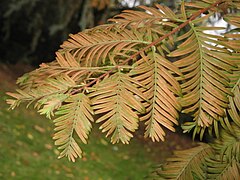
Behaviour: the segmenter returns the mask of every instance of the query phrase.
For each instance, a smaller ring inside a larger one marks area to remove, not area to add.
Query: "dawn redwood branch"
[[[124,65],[131,60],[153,46],[154,46],[159,43],[166,38],[177,32],[186,26],[193,20],[195,19],[203,13],[214,7],[216,7],[220,5],[220,4],[224,2],[224,0],[221,0],[214,3],[210,6],[200,10],[191,16],[188,20],[181,24],[177,27],[175,28],[170,32],[161,37],[145,47],[140,50],[132,55],[124,61],[121,64],[117,65],[110,70],[103,74],[97,78],[91,81],[82,87],[78,89],[73,90],[71,93],[72,94],[74,94],[83,90],[83,89],[92,85],[103,78],[107,76],[115,70]]]

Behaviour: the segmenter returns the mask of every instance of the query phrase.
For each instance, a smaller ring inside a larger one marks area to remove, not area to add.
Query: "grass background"
[[[80,145],[84,153],[83,159],[79,159],[74,163],[68,161],[67,158],[57,159],[59,153],[52,139],[54,126],[52,121],[44,117],[39,115],[32,109],[26,109],[22,106],[10,112],[5,101],[7,98],[5,91],[12,91],[16,88],[14,84],[17,76],[15,69],[11,67],[8,68],[0,64],[0,155],[0,179],[7,180],[11,179],[28,180],[56,180],[74,179],[85,180],[139,180],[144,179],[154,165],[158,163],[163,162],[165,158],[170,156],[173,150],[178,149],[184,149],[192,146],[193,142],[187,137],[172,133],[167,133],[166,142],[154,143],[149,140],[143,138],[143,128],[135,134],[129,145],[118,144],[114,145],[110,144],[108,139],[98,130],[98,126],[95,124],[87,145]]]

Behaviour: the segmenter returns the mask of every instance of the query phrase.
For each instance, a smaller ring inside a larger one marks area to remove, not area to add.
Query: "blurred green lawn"
[[[9,180],[13,179],[26,180],[63,180],[67,179],[88,180],[142,180],[156,164],[162,163],[165,159],[171,155],[173,150],[185,149],[193,146],[194,144],[188,136],[167,131],[165,142],[154,143],[149,139],[143,139],[143,126],[135,135],[129,145],[118,144],[114,145],[110,144],[108,139],[104,138],[105,134],[100,133],[95,123],[87,145],[79,144],[85,153],[83,159],[79,159],[74,163],[68,161],[67,158],[57,159],[59,153],[52,139],[54,126],[53,122],[38,114],[32,109],[25,109],[24,105],[12,111],[8,111],[8,106],[5,101],[7,98],[5,91],[13,91],[17,87],[14,85],[16,77],[23,73],[24,65],[10,66],[10,67],[0,64],[0,180]]]
[[[0,179],[39,180],[37,179],[52,180],[70,179],[91,180],[142,180],[148,173],[151,166],[155,163],[148,150],[139,139],[133,138],[129,146],[120,144],[115,145],[109,144],[109,139],[104,138],[104,134],[100,134],[96,126],[90,136],[89,143],[86,145],[80,145],[85,153],[83,159],[79,159],[74,163],[70,162],[65,158],[57,159],[58,151],[52,139],[54,124],[49,120],[40,116],[31,109],[25,109],[23,106],[12,111],[9,111],[5,101],[6,97],[5,93],[0,92]]]

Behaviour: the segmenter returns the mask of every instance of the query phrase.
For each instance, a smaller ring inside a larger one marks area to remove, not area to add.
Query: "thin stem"
[[[116,68],[116,66],[110,66],[94,67],[54,67],[53,65],[53,69],[58,70],[75,70],[73,71],[87,70],[91,71],[91,70],[95,71],[96,70],[102,70]],[[123,69],[132,69],[133,67],[129,65],[118,65],[118,68]]]
[[[92,85],[103,78],[109,75],[115,70],[119,68],[120,66],[124,65],[131,60],[139,55],[143,52],[159,43],[163,40],[175,33],[177,32],[186,26],[193,20],[195,19],[203,13],[214,7],[219,6],[223,1],[224,0],[220,0],[208,7],[200,10],[191,16],[188,20],[181,24],[177,27],[175,28],[170,32],[159,38],[155,41],[151,43],[145,47],[143,48],[139,51],[132,55],[124,61],[121,64],[117,65],[110,70],[103,74],[97,78],[88,83],[83,87],[79,89],[75,89],[71,94],[75,94],[75,93],[79,92],[85,88],[90,86]]]

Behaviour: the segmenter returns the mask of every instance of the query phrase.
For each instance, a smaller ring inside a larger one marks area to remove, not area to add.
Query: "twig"
[[[191,16],[188,20],[181,24],[177,27],[175,28],[170,32],[166,34],[150,44],[140,50],[134,54],[132,55],[120,64],[114,67],[110,70],[103,74],[97,78],[88,83],[84,86],[78,89],[76,89],[70,94],[74,94],[78,92],[79,92],[85,88],[90,86],[92,85],[103,78],[107,76],[115,70],[119,68],[120,66],[124,65],[131,60],[153,46],[154,46],[159,43],[166,38],[170,36],[183,28],[187,25],[193,20],[197,18],[198,16],[212,8],[218,6],[222,3],[223,3],[223,0],[222,0],[215,2],[215,3],[208,7],[200,10]]]

